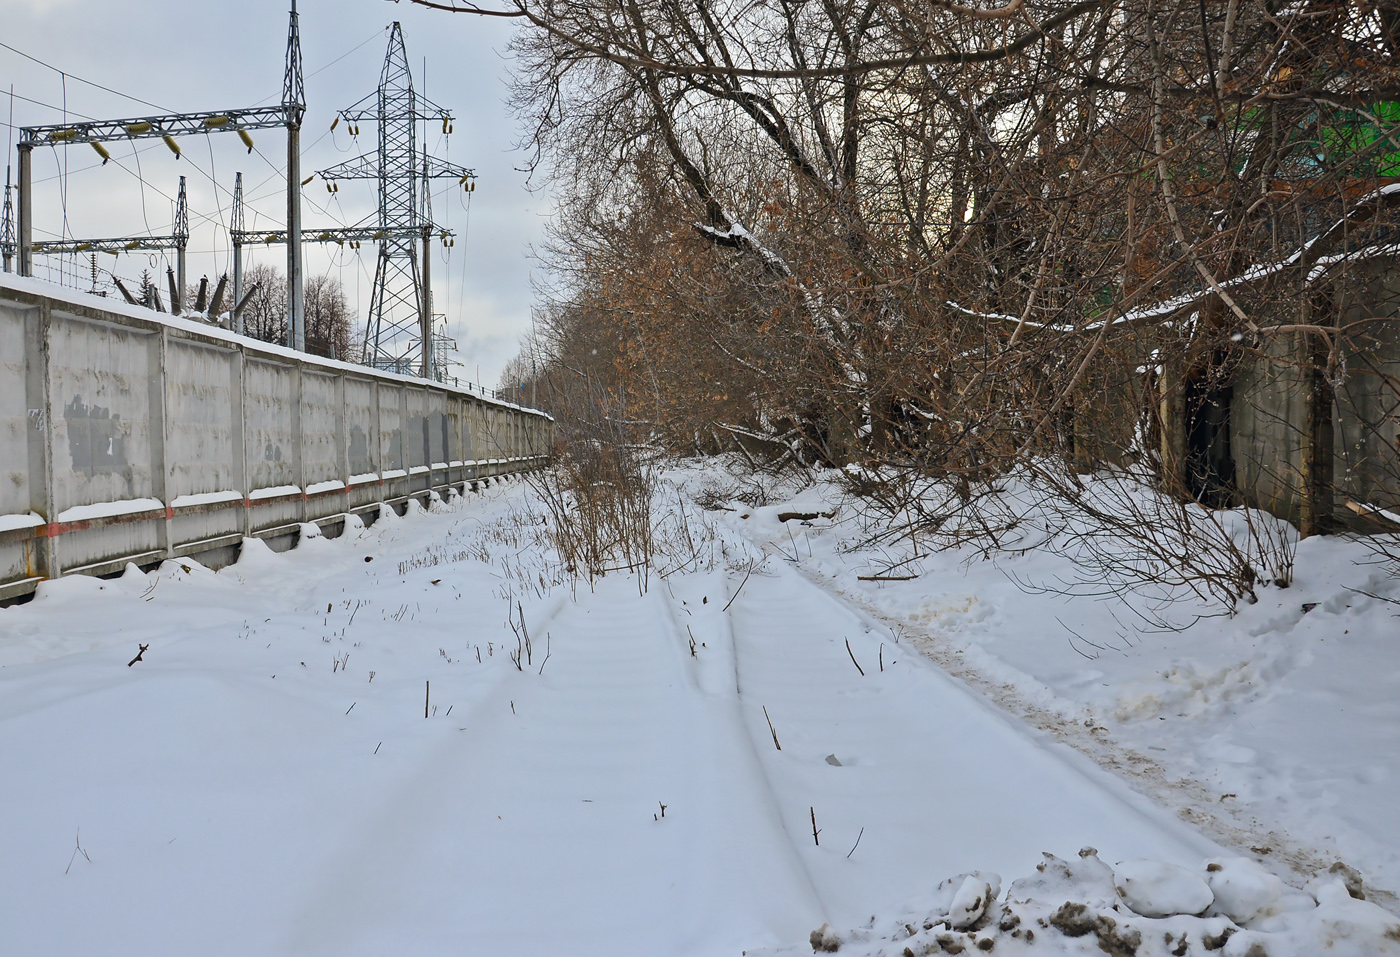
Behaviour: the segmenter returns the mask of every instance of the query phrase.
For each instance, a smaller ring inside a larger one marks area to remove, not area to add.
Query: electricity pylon
[[[318,173],[329,184],[340,179],[376,179],[379,187],[378,230],[379,252],[365,339],[365,363],[380,369],[429,377],[440,374],[441,364],[434,361],[434,341],[430,286],[430,252],[434,232],[446,233],[434,224],[424,203],[433,179],[454,178],[468,191],[474,186],[474,171],[418,153],[419,123],[440,122],[444,133],[450,132],[452,115],[415,92],[399,22],[393,24],[378,90],[337,115],[336,123],[344,121],[354,134],[367,118],[378,125],[378,150]]]
[[[3,272],[8,273],[12,272],[15,240],[13,219],[14,215],[11,194],[11,169],[7,164],[3,202],[0,206],[0,258],[3,262]]]

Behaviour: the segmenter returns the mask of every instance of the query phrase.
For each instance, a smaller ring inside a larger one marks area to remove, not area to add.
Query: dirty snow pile
[[[1315,955],[1370,957],[1400,953],[1400,919],[1365,899],[1365,891],[1358,874],[1343,865],[1309,883],[1306,891],[1294,890],[1251,859],[1235,857],[1211,858],[1198,871],[1150,859],[1125,861],[1111,868],[1086,846],[1074,862],[1046,853],[1034,876],[1016,880],[1002,897],[999,875],[976,872],[950,878],[895,918],[872,919],[866,926],[841,932],[825,925],[812,932],[808,945],[746,953],[752,957],[838,952],[856,957],[922,957],[940,954],[1109,954],[1118,957],[1311,957]]]

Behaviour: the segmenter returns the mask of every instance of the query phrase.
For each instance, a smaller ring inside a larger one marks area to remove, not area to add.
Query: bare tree
[[[307,351],[313,354],[355,362],[360,360],[358,339],[355,335],[345,293],[338,279],[328,275],[308,277],[304,292]],[[285,275],[276,266],[260,263],[248,269],[245,275],[245,288],[251,288],[255,282],[258,288],[241,314],[246,334],[259,340],[284,345],[288,343],[286,284]]]
[[[1305,534],[1333,528],[1349,495],[1400,496],[1400,473],[1389,418],[1400,404],[1400,362],[1382,356],[1397,309],[1387,288],[1400,173],[1400,8],[1393,3],[1255,0],[1014,0],[995,8],[934,0],[831,0],[753,4],[716,0],[626,0],[615,7],[574,0],[513,0],[492,12],[520,19],[516,105],[562,207],[548,257],[558,279],[545,319],[554,373],[608,383],[678,448],[707,432],[752,433],[783,454],[906,471],[946,484],[966,506],[1005,475],[1030,471],[1045,492],[1092,523],[1079,476],[1104,468],[1203,510],[1262,504],[1298,522]],[[695,400],[718,382],[725,402]],[[1336,429],[1367,436],[1338,445]],[[1336,448],[1360,449],[1339,468]],[[462,12],[465,4],[414,2]]]

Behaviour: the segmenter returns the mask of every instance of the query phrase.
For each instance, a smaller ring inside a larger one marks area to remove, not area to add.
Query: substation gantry
[[[234,131],[252,153],[251,131],[281,127],[287,130],[287,208],[286,229],[247,230],[241,172],[236,175],[230,231],[233,248],[233,324],[236,332],[243,332],[242,310],[253,294],[243,284],[243,251],[246,246],[284,244],[287,248],[288,327],[291,347],[305,352],[303,242],[359,245],[365,242],[378,243],[377,267],[365,336],[364,363],[379,369],[440,379],[446,375],[445,348],[452,342],[435,329],[431,290],[431,252],[434,239],[451,247],[455,235],[432,220],[431,182],[455,178],[466,192],[475,191],[475,171],[419,152],[419,123],[440,123],[443,134],[451,133],[453,116],[414,90],[400,23],[393,23],[378,90],[336,115],[332,129],[344,121],[354,135],[365,120],[378,124],[378,150],[317,173],[335,193],[340,180],[372,179],[378,181],[378,210],[370,219],[349,227],[302,229],[301,190],[315,177],[301,178],[300,135],[306,105],[296,0],[292,0],[281,104],[274,106],[23,127],[18,144],[18,237],[14,236],[8,168],[0,242],[6,272],[17,257],[19,275],[33,276],[33,255],[175,249],[176,267],[168,270],[172,313],[185,312],[186,251],[189,235],[185,180],[181,176],[175,228],[170,236],[33,241],[32,154],[35,147],[88,143],[106,163],[111,158],[105,142],[159,138],[179,157],[179,137]],[[226,285],[221,279],[210,312],[217,315]],[[202,313],[207,289],[202,283],[198,304]],[[116,286],[130,302],[135,298],[119,281]]]
[[[163,249],[175,249],[177,265],[171,280],[172,312],[181,313],[185,310],[186,268],[185,251],[188,240],[188,210],[182,176],[176,226],[171,236],[44,242],[33,242],[32,157],[34,147],[88,143],[105,163],[111,158],[106,142],[161,138],[178,158],[181,154],[178,138],[220,132],[235,132],[251,153],[254,146],[250,131],[283,127],[287,133],[287,272],[290,345],[299,350],[305,349],[301,221],[300,130],[306,107],[296,0],[291,2],[282,102],[277,106],[172,114],[113,120],[76,121],[64,124],[22,127],[17,145],[18,167],[18,237],[5,236],[5,269],[16,259],[19,275],[33,276],[34,254]],[[246,303],[235,294],[235,313]],[[8,176],[5,206],[10,206]],[[117,285],[128,299],[133,299],[123,286]]]

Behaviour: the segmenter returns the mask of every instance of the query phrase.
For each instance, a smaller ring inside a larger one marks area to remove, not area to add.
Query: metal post
[[[187,265],[186,252],[189,234],[188,205],[186,187],[186,177],[180,176],[174,235],[177,239],[176,252],[176,288],[172,290],[171,313],[180,316],[184,311],[187,282]]]
[[[15,241],[13,217],[13,206],[11,192],[11,167],[7,164],[5,187],[2,206],[0,206],[0,255],[3,259],[3,272],[8,273],[13,272],[14,246]]]
[[[298,351],[305,351],[304,306],[304,291],[302,267],[300,191],[301,187],[299,138],[300,123],[288,123],[288,161],[287,268],[290,346]]]
[[[284,79],[283,102],[286,117],[288,162],[287,167],[287,269],[289,324],[289,345],[299,351],[305,351],[303,264],[302,251],[301,219],[300,130],[305,110],[305,95],[296,0],[292,0],[289,18],[289,29]]]
[[[421,357],[421,376],[426,379],[432,378],[434,369],[432,352],[433,324],[431,297],[430,266],[431,254],[431,225],[425,225],[421,231],[423,240],[420,301],[421,319],[420,317],[422,346]]]
[[[231,234],[233,243],[233,290],[232,303],[233,307],[232,328],[238,334],[244,334],[244,325],[241,311],[236,308],[243,300],[243,270],[241,233],[244,227],[243,193],[242,174],[237,171],[234,190]]]
[[[17,145],[19,173],[18,246],[18,272],[20,276],[33,276],[32,167],[32,144],[21,143]]]

